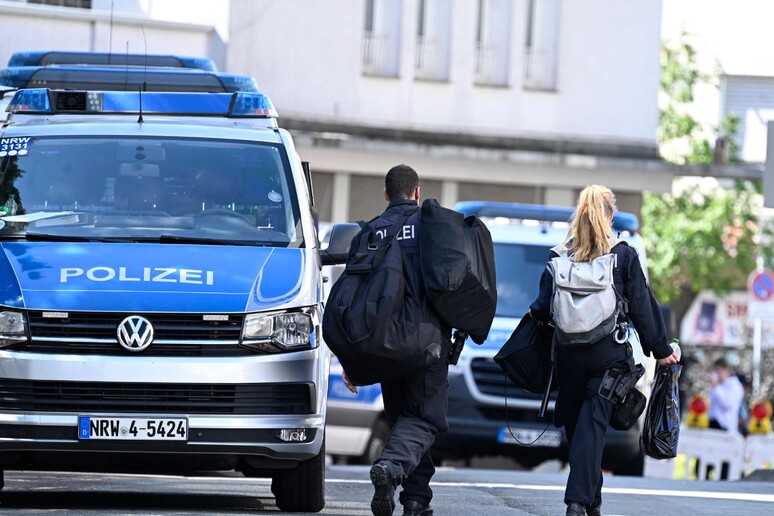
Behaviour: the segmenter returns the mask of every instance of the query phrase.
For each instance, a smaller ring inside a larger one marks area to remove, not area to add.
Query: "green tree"
[[[759,250],[757,208],[761,202],[758,184],[748,181],[738,181],[726,188],[698,180],[686,179],[677,183],[683,187],[676,193],[660,194],[646,193],[642,202],[643,235],[649,254],[648,260],[652,286],[659,300],[672,304],[679,322],[699,290],[709,289],[721,293],[744,287],[747,275],[754,267]],[[712,163],[715,149],[714,141],[721,137],[726,143],[724,159],[733,162],[737,161],[739,149],[734,140],[739,121],[735,116],[728,116],[716,127],[705,127],[692,116],[688,108],[693,101],[697,85],[712,84],[714,78],[701,72],[696,62],[696,52],[685,36],[674,46],[665,45],[662,52],[661,102],[662,106],[658,135],[661,152],[666,159],[680,164]]]

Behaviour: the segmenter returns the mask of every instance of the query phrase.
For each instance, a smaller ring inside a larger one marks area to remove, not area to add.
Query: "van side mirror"
[[[352,239],[360,232],[360,225],[351,223],[340,223],[333,226],[331,232],[328,246],[323,250],[321,250],[322,265],[333,265],[345,263],[348,256]]]

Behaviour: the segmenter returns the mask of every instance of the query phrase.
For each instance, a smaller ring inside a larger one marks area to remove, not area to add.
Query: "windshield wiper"
[[[107,237],[94,237],[75,235],[67,235],[30,232],[29,231],[25,233],[18,233],[13,236],[21,239],[25,239],[33,241],[44,241],[67,242],[131,242],[131,239]]]
[[[146,241],[157,241],[161,243],[186,243],[212,245],[224,245],[247,246],[261,246],[270,245],[269,243],[256,241],[244,240],[233,240],[205,237],[195,237],[175,235],[161,235],[156,239],[150,238]]]
[[[232,240],[216,238],[180,236],[176,235],[161,235],[157,237],[145,236],[100,237],[96,236],[70,235],[53,234],[47,233],[25,232],[27,233],[16,233],[4,235],[0,235],[0,238],[5,239],[40,241],[67,242],[89,242],[112,243],[184,243],[212,245],[255,246],[260,246],[273,245],[273,243],[247,240]]]

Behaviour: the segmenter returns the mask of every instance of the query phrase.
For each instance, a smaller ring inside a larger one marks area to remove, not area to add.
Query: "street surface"
[[[267,479],[247,479],[240,476],[188,477],[19,472],[8,472],[0,500],[0,513],[17,515],[61,513],[70,514],[248,514],[277,513]],[[626,477],[608,477],[602,510],[604,515],[709,515],[774,514],[774,484],[753,482],[712,482],[668,481]],[[435,478],[433,507],[437,516],[473,515],[564,515],[562,497],[566,477],[560,474],[440,468]],[[330,466],[327,471],[327,506],[321,514],[347,516],[369,515],[372,490],[367,467]]]

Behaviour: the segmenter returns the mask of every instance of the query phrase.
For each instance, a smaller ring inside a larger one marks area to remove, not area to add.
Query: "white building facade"
[[[592,182],[607,184],[617,191],[622,208],[638,211],[642,190],[668,191],[674,171],[658,160],[656,145],[661,9],[657,0],[311,0],[232,0],[227,66],[230,72],[254,75],[261,89],[271,96],[280,113],[282,125],[293,129],[303,157],[312,163],[322,220],[340,221],[366,217],[379,209],[383,174],[394,164],[404,162],[414,165],[423,179],[423,194],[449,205],[459,200],[477,199],[571,205],[579,189]]]
[[[224,39],[211,23],[206,23],[206,16],[185,15],[185,0],[172,0],[180,6],[179,14],[160,9],[160,5],[149,0],[114,0],[111,16],[111,0],[0,0],[0,32],[2,40],[0,47],[0,67],[4,67],[14,52],[40,50],[93,51],[123,53],[149,53],[200,56],[212,58],[220,69],[225,68],[226,44]],[[228,2],[221,1],[224,8],[227,17]],[[185,18],[191,22],[170,21]],[[217,21],[217,16],[211,16],[211,21]],[[203,0],[192,0],[193,5]],[[198,20],[204,23],[191,23]]]

